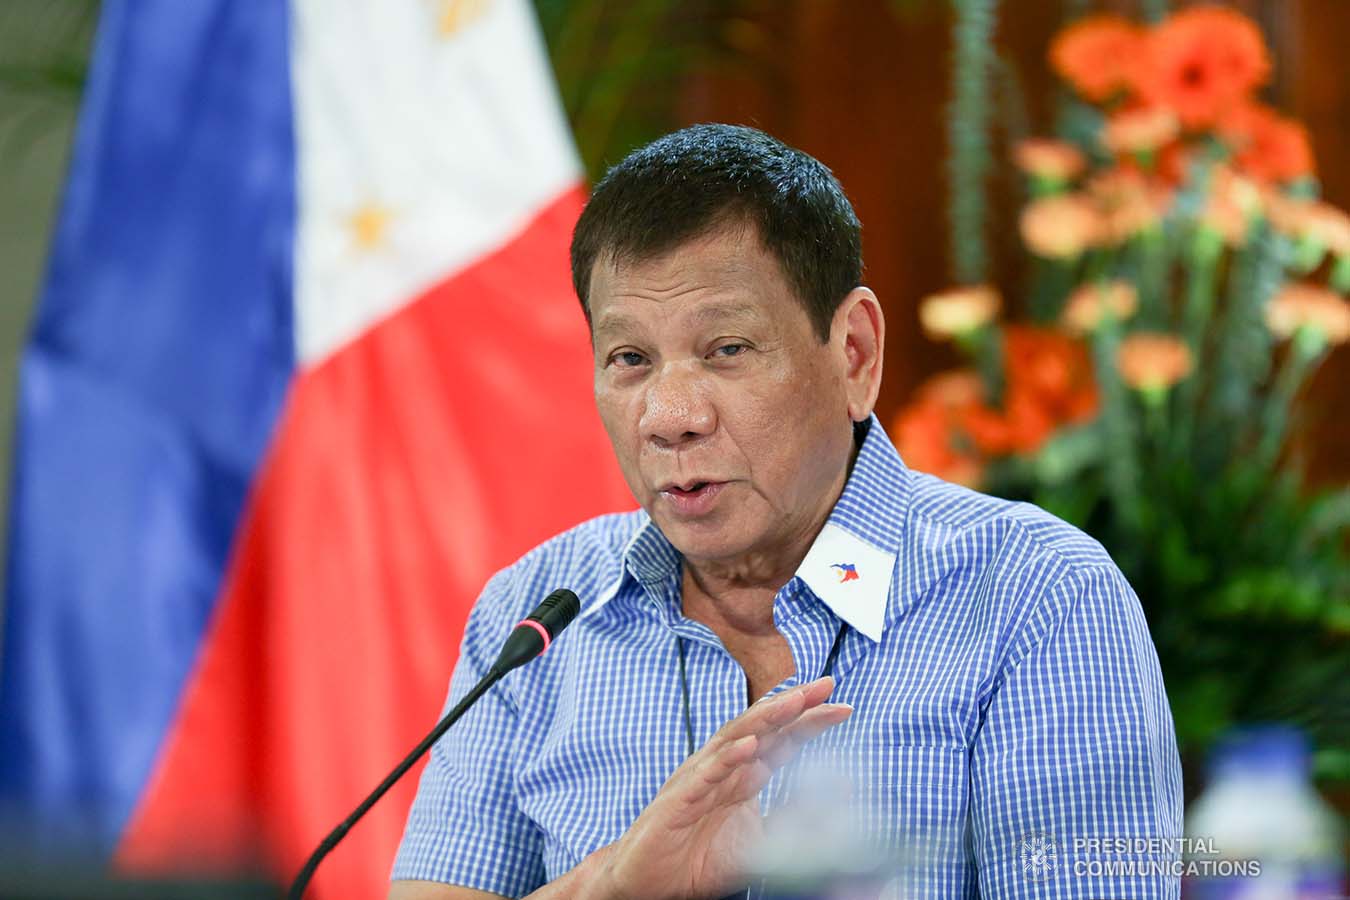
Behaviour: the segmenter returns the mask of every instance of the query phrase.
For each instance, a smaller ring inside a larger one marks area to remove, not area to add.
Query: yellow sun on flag
[[[348,218],[347,225],[356,248],[367,250],[371,250],[379,246],[384,242],[392,214],[389,209],[375,202],[370,202],[362,206]]]
[[[438,22],[438,29],[441,37],[449,37],[455,34],[472,21],[482,15],[488,7],[490,0],[441,0]]]

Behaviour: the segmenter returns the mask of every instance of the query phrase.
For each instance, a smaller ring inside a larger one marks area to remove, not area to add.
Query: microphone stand
[[[482,695],[507,673],[494,665],[463,699],[453,707],[433,729],[366,798],[351,814],[332,830],[311,855],[293,882],[288,893],[289,900],[300,900],[318,866],[346,834],[430,748]]]
[[[288,893],[289,900],[300,900],[317,867],[347,833],[468,709],[507,673],[538,657],[547,650],[553,640],[580,612],[580,601],[575,593],[567,589],[559,589],[550,593],[528,617],[516,625],[506,640],[497,659],[475,686],[395,768],[356,809],[331,832],[311,855],[294,880]]]

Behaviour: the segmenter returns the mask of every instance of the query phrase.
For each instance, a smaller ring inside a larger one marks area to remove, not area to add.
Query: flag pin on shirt
[[[842,583],[854,580],[859,580],[860,577],[856,570],[855,564],[851,563],[839,563],[831,565],[831,568],[839,570],[840,577],[839,582]]]

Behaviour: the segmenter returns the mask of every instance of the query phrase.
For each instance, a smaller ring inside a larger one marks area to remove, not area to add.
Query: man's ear
[[[860,286],[850,291],[836,312],[832,333],[833,340],[837,341],[843,357],[849,416],[856,422],[866,420],[872,412],[879,393],[882,375],[885,329],[884,316],[879,300],[869,288]]]

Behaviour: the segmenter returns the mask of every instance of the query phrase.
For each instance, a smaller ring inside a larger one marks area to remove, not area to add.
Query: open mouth
[[[673,511],[682,516],[700,516],[710,512],[717,506],[719,493],[727,486],[727,482],[709,481],[696,481],[685,485],[670,485],[663,489],[662,495]]]
[[[682,497],[694,497],[705,491],[714,483],[706,481],[700,481],[694,483],[687,488],[673,487],[669,489],[669,493]]]

